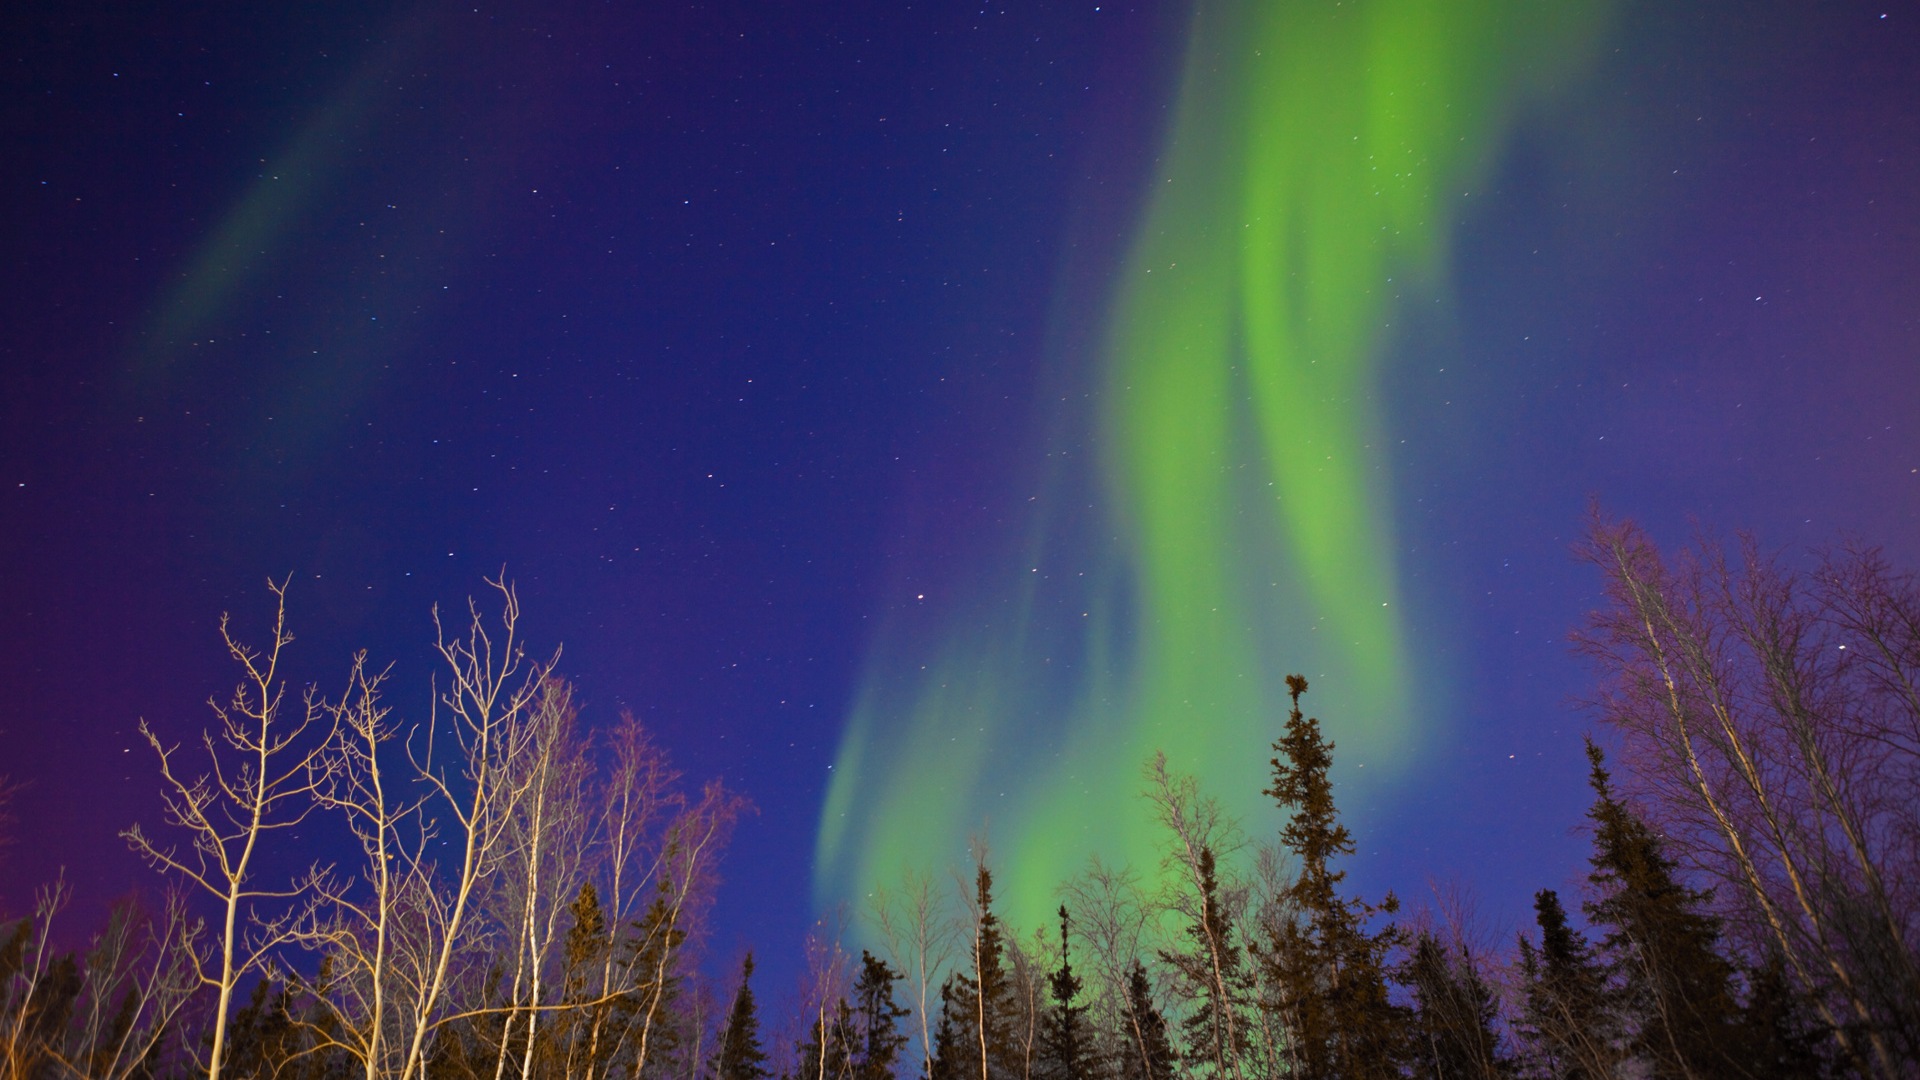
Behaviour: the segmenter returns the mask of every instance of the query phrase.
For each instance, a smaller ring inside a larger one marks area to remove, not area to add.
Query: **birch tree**
[[[898,890],[890,893],[882,889],[875,892],[870,907],[870,917],[876,925],[894,968],[904,973],[914,998],[922,1061],[922,1076],[934,1075],[934,1043],[930,1000],[945,977],[958,928],[934,875],[921,873],[909,868],[904,871]]]
[[[259,882],[259,865],[272,838],[302,824],[317,809],[316,766],[330,735],[327,709],[311,691],[290,707],[280,669],[291,636],[286,629],[286,581],[267,583],[276,604],[269,644],[257,650],[236,638],[226,615],[219,620],[222,642],[244,675],[228,701],[210,700],[219,730],[202,732],[207,772],[191,775],[178,745],[167,746],[143,719],[138,730],[157,755],[162,782],[163,819],[171,830],[186,834],[184,847],[150,836],[138,823],[121,834],[146,862],[215,902],[220,917],[210,943],[212,955],[196,964],[199,983],[214,992],[214,1024],[205,1070],[209,1080],[220,1080],[229,1018],[234,991],[242,980],[267,968],[312,907],[317,870],[277,888]]]
[[[1623,737],[1630,782],[1680,856],[1716,879],[1728,921],[1759,951],[1777,951],[1845,1048],[1881,1077],[1904,1075],[1902,1063],[1920,1059],[1920,843],[1920,806],[1912,796],[1920,780],[1920,595],[1911,576],[1894,572],[1875,550],[1856,547],[1823,553],[1811,575],[1793,571],[1745,538],[1735,556],[1704,538],[1669,561],[1634,524],[1594,521],[1583,554],[1605,574],[1607,607],[1593,614],[1579,641],[1604,678],[1598,712]]]

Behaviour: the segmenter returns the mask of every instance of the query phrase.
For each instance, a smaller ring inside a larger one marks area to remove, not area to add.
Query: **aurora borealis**
[[[397,718],[432,709],[432,608],[455,609],[503,567],[519,583],[529,643],[561,654],[589,726],[639,715],[692,780],[718,776],[758,804],[728,856],[709,949],[716,970],[752,947],[772,989],[793,981],[807,928],[913,867],[943,872],[988,840],[1012,921],[1030,930],[1089,854],[1154,866],[1139,769],[1160,748],[1260,840],[1276,823],[1261,795],[1283,675],[1299,671],[1337,749],[1337,795],[1360,844],[1349,879],[1365,895],[1471,893],[1505,941],[1534,891],[1580,872],[1585,669],[1566,644],[1599,585],[1568,553],[1591,498],[1672,546],[1696,523],[1789,546],[1856,533],[1920,560],[1920,14],[1867,4],[1344,0],[1069,4],[463,3],[373,0],[152,8],[28,1],[6,8],[0,345],[0,772],[27,782],[0,850],[0,918],[65,869],[86,927],[113,898],[154,883],[115,834],[155,810],[135,723],[190,741],[232,679],[215,627],[259,630],[266,578],[288,575],[295,683],[336,687],[355,649],[387,664]]]
[[[1036,506],[1033,542],[993,584],[1009,594],[983,630],[967,602],[930,666],[908,649],[883,649],[848,729],[822,825],[820,856],[828,887],[853,895],[987,838],[1008,866],[1013,909],[1029,923],[1045,914],[1061,871],[1093,856],[1150,868],[1160,841],[1137,794],[1142,766],[1157,750],[1244,815],[1254,810],[1287,670],[1311,670],[1340,745],[1390,777],[1427,737],[1408,682],[1414,663],[1404,636],[1376,363],[1405,304],[1445,301],[1446,256],[1461,189],[1477,186],[1514,113],[1576,71],[1600,29],[1599,5],[1377,3],[1349,5],[1201,4],[1195,14],[1167,142],[1113,292],[1088,402],[1096,476],[1057,472],[1039,482],[1049,502],[1094,499],[1098,525],[1066,530]]]

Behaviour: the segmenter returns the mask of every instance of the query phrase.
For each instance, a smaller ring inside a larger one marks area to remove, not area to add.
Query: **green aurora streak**
[[[1284,713],[1284,674],[1305,671],[1345,762],[1366,762],[1377,783],[1408,763],[1430,703],[1409,685],[1415,664],[1401,622],[1385,441],[1374,373],[1399,293],[1441,294],[1448,236],[1465,194],[1496,153],[1518,107],[1576,68],[1603,15],[1597,3],[1505,0],[1200,3],[1192,24],[1174,120],[1112,301],[1092,389],[1098,462],[1079,503],[1097,502],[1100,521],[1078,532],[1041,521],[1029,550],[1009,557],[1008,575],[918,651],[883,631],[845,732],[817,841],[817,898],[855,900],[901,874],[959,862],[970,834],[989,834],[1010,918],[1039,926],[1057,885],[1092,855],[1154,867],[1160,841],[1140,798],[1142,765],[1157,749],[1240,815],[1261,806],[1268,746]],[[1038,578],[1074,580],[1070,604]]]

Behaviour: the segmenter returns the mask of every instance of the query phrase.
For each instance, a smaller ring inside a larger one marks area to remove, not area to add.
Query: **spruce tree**
[[[951,982],[951,1015],[955,1036],[964,1044],[959,1052],[971,1063],[955,1080],[1024,1080],[1024,1064],[1016,1050],[1012,1033],[1016,1014],[1012,983],[1004,964],[1004,948],[999,923],[992,907],[992,876],[983,863],[976,865],[975,924],[966,948],[970,972],[960,972]]]
[[[1631,1049],[1648,1065],[1651,1077],[1693,1080],[1744,1076],[1747,1071],[1741,1052],[1740,1012],[1734,985],[1735,967],[1721,955],[1721,923],[1705,910],[1710,895],[1682,884],[1659,836],[1614,793],[1601,749],[1589,739],[1586,746],[1595,801],[1588,814],[1595,827],[1591,880],[1596,898],[1583,905],[1591,924],[1606,930],[1601,946],[1615,982],[1638,1021]]]
[[[1811,1000],[1791,983],[1784,960],[1776,953],[1758,968],[1747,973],[1748,997],[1741,1016],[1744,1033],[1744,1057],[1749,1075],[1771,1077],[1818,1078],[1835,1075],[1832,1035],[1816,1017]]]
[[[734,997],[726,1024],[721,1034],[711,1070],[712,1080],[764,1080],[771,1075],[765,1067],[767,1056],[761,1046],[756,1006],[750,983],[753,967],[753,956],[749,952],[743,961],[739,986]]]
[[[616,1018],[629,1034],[629,1045],[638,1043],[641,1031],[646,1031],[646,1061],[638,1063],[641,1071],[668,1069],[675,1064],[683,1043],[681,1018],[683,980],[677,960],[687,933],[679,927],[669,881],[662,879],[655,898],[641,916],[631,923],[631,935],[627,938],[625,964],[634,974],[635,988],[616,1000]]]
[[[1153,1001],[1148,973],[1139,961],[1135,960],[1128,974],[1123,1022],[1128,1029],[1121,1033],[1124,1050],[1120,1055],[1115,1073],[1116,1080],[1172,1080],[1177,1057],[1169,1038],[1166,1020]]]
[[[1620,1026],[1614,995],[1606,970],[1583,935],[1571,926],[1555,890],[1540,890],[1535,897],[1536,922],[1542,935],[1538,949],[1523,935],[1518,942],[1523,988],[1522,1014],[1516,1027],[1522,1042],[1529,1074],[1542,1080],[1609,1080],[1620,1060]]]
[[[1061,954],[1060,966],[1047,977],[1050,1004],[1042,1024],[1040,1064],[1035,1073],[1043,1080],[1094,1080],[1086,1019],[1087,1006],[1076,1003],[1082,988],[1082,980],[1074,974],[1070,959],[1070,921],[1067,909],[1063,904],[1059,909]]]
[[[910,1011],[898,1005],[894,998],[894,984],[901,977],[885,962],[862,950],[861,973],[854,987],[854,1004],[858,1049],[855,1073],[857,1080],[892,1080],[897,1063],[908,1042],[908,1037],[899,1027],[899,1021],[910,1015]]]
[[[926,1080],[968,1080],[978,1074],[977,1054],[970,1059],[970,1045],[959,1019],[961,1009],[956,1000],[956,976],[949,976],[940,987],[941,1010],[934,1030],[932,1052],[928,1055],[932,1071]]]
[[[1456,955],[1431,933],[1422,932],[1417,938],[1399,980],[1413,992],[1414,1012],[1409,1059],[1411,1075],[1420,1080],[1492,1080],[1512,1074],[1511,1064],[1502,1056],[1496,1028],[1498,1009],[1493,992],[1480,973],[1473,957],[1462,948]]]
[[[294,1016],[294,990],[288,985],[263,978],[255,984],[248,1003],[235,1011],[230,1025],[226,1064],[222,1071],[242,1080],[271,1077],[296,1060],[300,1039]]]
[[[561,1002],[577,1006],[596,997],[609,948],[606,918],[593,883],[584,882],[569,909],[571,923],[562,950]],[[566,1009],[555,1014],[543,1026],[554,1053],[565,1056],[561,1069],[569,1074],[581,1068],[599,1074],[610,1046],[594,1047],[593,1032],[612,1011],[605,1002],[588,1007]],[[588,1056],[596,1056],[599,1060],[588,1062]]]
[[[1340,823],[1329,776],[1334,744],[1323,739],[1316,719],[1305,717],[1299,705],[1308,683],[1299,674],[1286,677],[1292,705],[1284,734],[1273,745],[1273,786],[1265,791],[1289,816],[1280,843],[1298,859],[1298,876],[1280,894],[1291,917],[1272,927],[1269,946],[1264,952],[1268,979],[1279,995],[1283,1021],[1291,1034],[1290,1050],[1298,1080],[1369,1080],[1397,1076],[1404,1047],[1405,1010],[1389,1000],[1386,976],[1387,954],[1401,939],[1395,926],[1369,931],[1366,924],[1377,913],[1396,913],[1399,903],[1390,892],[1378,907],[1340,896],[1338,887],[1346,873],[1333,867],[1334,860],[1355,851],[1349,831]]]

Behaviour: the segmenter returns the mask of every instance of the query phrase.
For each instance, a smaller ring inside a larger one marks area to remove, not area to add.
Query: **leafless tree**
[[[130,901],[116,905],[80,963],[52,953],[53,926],[71,894],[63,879],[39,892],[33,917],[16,922],[0,943],[0,1079],[66,1077],[75,1080],[120,1080],[154,1068],[166,1038],[199,983],[193,952],[201,926],[190,922],[180,895],[170,893],[158,918],[146,916]]]
[[[801,992],[801,1005],[812,1035],[817,1040],[819,1051],[813,1063],[814,1075],[806,1080],[827,1080],[831,1046],[835,1035],[832,1026],[838,1022],[837,1011],[851,983],[849,973],[850,957],[843,946],[844,920],[842,913],[836,909],[817,919],[807,934],[804,944],[806,966]]]
[[[448,636],[435,610],[437,649],[446,666],[447,688],[436,697],[436,713],[428,726],[423,750],[408,749],[416,771],[431,792],[429,806],[448,816],[448,828],[459,845],[458,866],[441,878],[428,872],[402,895],[415,932],[402,937],[403,967],[410,976],[410,1013],[403,1024],[406,1050],[399,1073],[400,1080],[423,1075],[430,1037],[447,1020],[446,995],[457,973],[456,962],[476,938],[476,901],[481,888],[503,864],[515,807],[531,779],[513,766],[530,751],[537,732],[533,716],[551,666],[527,662],[518,634],[519,606],[514,589],[501,578],[488,582],[501,597],[499,628],[492,631],[476,604],[468,602],[469,623],[463,635]],[[435,761],[435,741],[443,709],[456,746],[452,768]],[[440,824],[425,807],[427,843],[440,839]]]
[[[285,976],[306,983],[325,1019],[314,1027],[315,1051],[341,1050],[353,1058],[366,1080],[389,1074],[399,1064],[393,1039],[405,1008],[396,966],[396,952],[406,938],[402,920],[412,901],[431,888],[431,865],[425,850],[430,835],[420,817],[425,795],[405,772],[397,781],[387,772],[385,759],[401,734],[380,694],[387,672],[371,673],[363,652],[355,656],[342,698],[325,706],[332,713],[335,738],[314,765],[315,794],[321,808],[339,814],[362,852],[361,878],[326,875],[315,882],[318,904],[294,936],[298,944],[321,957],[322,978],[302,980],[290,969]]]
[[[37,892],[34,916],[16,922],[0,945],[0,1034],[0,1075],[10,1080],[28,1076],[36,1065],[43,1033],[48,1026],[48,1000],[54,992],[48,979],[55,960],[52,947],[52,925],[72,894],[63,878]]]
[[[143,720],[138,728],[159,758],[165,822],[188,836],[186,849],[154,840],[137,824],[122,833],[132,848],[158,870],[177,877],[218,903],[221,921],[211,946],[217,954],[197,967],[201,983],[215,992],[214,1028],[206,1067],[209,1080],[218,1080],[224,1060],[228,1019],[234,990],[243,979],[267,968],[312,907],[317,870],[280,888],[257,884],[257,861],[268,838],[302,824],[317,807],[316,764],[329,737],[326,709],[312,692],[287,716],[286,687],[278,669],[291,636],[286,630],[285,582],[267,583],[277,602],[269,646],[259,651],[235,639],[226,615],[219,622],[223,643],[245,675],[228,702],[209,701],[220,722],[219,736],[202,732],[210,771],[190,779],[176,770],[179,746],[167,747]]]
[[[1209,887],[1210,866],[1223,866],[1242,844],[1237,826],[1221,811],[1216,801],[1200,794],[1194,778],[1171,772],[1164,753],[1156,753],[1145,768],[1145,795],[1165,833],[1167,845],[1160,906],[1195,929],[1198,954],[1162,953],[1179,970],[1183,981],[1193,993],[1193,1007],[1213,1012],[1215,1066],[1221,1079],[1242,1080],[1240,1049],[1245,1037],[1237,1004],[1242,994],[1233,974],[1236,966],[1224,929],[1237,923],[1245,905],[1245,888],[1222,880]]]
[[[648,1064],[659,1026],[664,1022],[668,993],[697,938],[717,880],[717,864],[735,825],[750,804],[717,782],[710,782],[703,791],[701,798],[676,818],[667,829],[656,879],[655,899],[640,921],[640,935],[630,946],[636,962],[628,968],[628,996],[640,1002],[636,1022],[630,1025],[626,1041],[631,1048],[633,1076],[639,1076]]]
[[[1865,1053],[1877,1073],[1891,1078],[1920,1056],[1920,959],[1913,949],[1920,923],[1920,701],[1920,590],[1870,549],[1850,547],[1824,553],[1811,575],[1794,571],[1746,537],[1735,556],[1704,538],[1669,562],[1637,526],[1596,521],[1583,552],[1606,573],[1608,606],[1593,615],[1579,642],[1603,672],[1600,715],[1621,733],[1641,794],[1680,852],[1717,879],[1732,923],[1766,949],[1777,950],[1851,1053],[1854,1029],[1865,1032]]]
[[[922,1076],[933,1075],[933,1044],[929,1003],[950,961],[959,928],[948,901],[931,874],[919,873],[910,868],[904,870],[898,891],[875,890],[869,912],[894,968],[906,974],[914,999],[922,1061]]]
[[[1081,873],[1068,881],[1062,889],[1066,905],[1072,911],[1090,975],[1091,1003],[1097,1030],[1120,1031],[1124,1045],[1114,1053],[1130,1055],[1141,1062],[1141,1075],[1151,1075],[1150,1052],[1142,1017],[1137,1015],[1127,985],[1132,966],[1142,956],[1152,955],[1158,944],[1151,906],[1135,872],[1126,866],[1115,870],[1095,857]]]
[[[601,952],[595,1002],[588,1007],[579,1065],[584,1080],[593,1080],[597,1068],[612,1055],[603,1052],[618,1036],[611,1026],[613,1001],[632,988],[633,964],[622,963],[620,953],[629,928],[639,916],[646,897],[657,892],[662,875],[667,872],[668,845],[664,833],[682,831],[672,826],[688,809],[678,786],[679,776],[643,725],[630,713],[625,713],[607,741],[612,760],[606,781],[601,787],[597,835],[602,848],[607,901],[606,940]],[[573,1057],[570,1053],[569,1075],[573,1075]]]
[[[556,944],[563,931],[562,920],[582,882],[586,881],[592,822],[589,808],[591,767],[568,685],[550,676],[532,716],[533,736],[527,756],[510,766],[525,771],[524,782],[513,785],[522,794],[510,817],[511,841],[506,856],[508,871],[497,877],[498,920],[514,951],[513,976],[494,1071],[496,1080],[505,1075],[516,1022],[522,1027],[520,1076],[531,1076],[543,1005],[550,1011],[556,1006],[543,997],[550,971],[558,962]]]
[[[1047,979],[1055,963],[1056,949],[1045,930],[1036,928],[1024,944],[1016,933],[1007,935],[1007,965],[1011,990],[1016,1010],[1012,1033],[1020,1054],[1021,1080],[1031,1080],[1038,1055],[1048,997]]]

